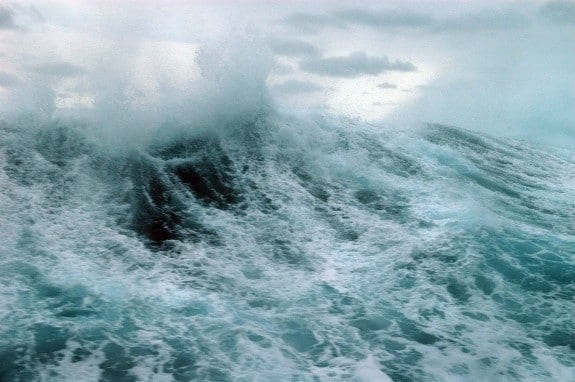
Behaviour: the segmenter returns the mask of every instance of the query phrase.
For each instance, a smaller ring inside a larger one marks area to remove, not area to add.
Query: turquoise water
[[[126,145],[103,140],[82,124],[58,122],[2,124],[0,139],[0,229],[3,234],[0,257],[0,381],[565,381],[575,379],[575,163],[567,155],[550,153],[513,140],[500,140],[454,127],[435,125],[398,129],[327,118],[298,118],[265,113],[219,126],[163,126],[143,142]]]

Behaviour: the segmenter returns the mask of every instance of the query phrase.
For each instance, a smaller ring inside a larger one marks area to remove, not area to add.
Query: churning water
[[[321,118],[299,119],[268,112],[215,126],[164,126],[143,143],[119,146],[98,138],[83,124],[56,122],[3,123],[0,134],[0,381],[517,381],[572,380],[575,375],[575,164],[570,157],[546,153],[517,141],[499,140],[453,127],[437,125],[393,130],[352,121]]]

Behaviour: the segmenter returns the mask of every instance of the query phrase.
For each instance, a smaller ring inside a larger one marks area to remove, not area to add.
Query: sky
[[[457,1],[453,0],[385,1],[268,1],[34,0],[30,1],[0,1],[0,116],[6,118],[25,113],[42,113],[51,117],[70,115],[93,116],[104,115],[120,124],[140,118],[160,123],[168,110],[183,117],[182,110],[207,108],[193,99],[209,99],[211,103],[228,104],[240,111],[269,98],[279,110],[297,113],[335,114],[381,124],[443,123],[502,136],[509,136],[557,146],[575,145],[575,0],[544,1]]]

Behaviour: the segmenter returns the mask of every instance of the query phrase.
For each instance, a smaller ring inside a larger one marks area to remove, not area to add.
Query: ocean
[[[0,125],[0,381],[567,381],[575,379],[575,162],[573,156],[512,139],[494,137],[456,127],[434,124],[393,127],[319,115],[295,116],[266,108],[254,113],[202,123],[163,123],[140,140],[97,135],[95,126],[71,119],[22,119]]]

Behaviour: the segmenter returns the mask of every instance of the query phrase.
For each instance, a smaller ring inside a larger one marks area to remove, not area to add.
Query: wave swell
[[[260,381],[283,380],[312,381],[568,380],[575,375],[573,312],[575,308],[575,164],[567,158],[543,152],[513,140],[499,140],[454,127],[436,125],[398,130],[350,121],[310,117],[306,119],[267,113],[212,128],[162,126],[144,143],[119,148],[95,137],[87,126],[67,121],[2,123],[0,143],[0,228],[4,235],[0,255],[0,381],[73,380],[132,381]]]

